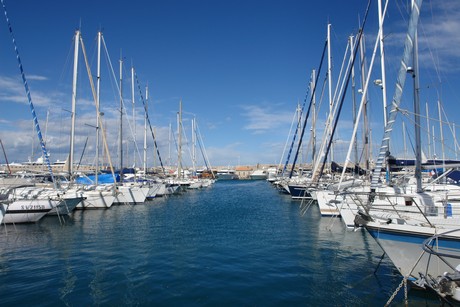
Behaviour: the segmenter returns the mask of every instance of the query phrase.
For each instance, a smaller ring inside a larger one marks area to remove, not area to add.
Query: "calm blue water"
[[[384,305],[402,279],[386,257],[375,275],[373,274],[383,252],[364,231],[346,232],[338,219],[322,219],[316,206],[312,206],[304,216],[300,215],[299,202],[291,201],[289,196],[280,194],[265,181],[222,181],[207,189],[192,190],[178,196],[155,199],[151,202],[133,206],[119,205],[106,210],[76,211],[63,227],[55,217],[47,217],[36,224],[10,226],[0,232],[0,306],[62,306],[119,305],[192,306],[325,306],[357,306]],[[412,305],[436,305],[436,299],[411,291],[409,297]],[[403,297],[401,293],[396,300],[396,305],[403,305]]]

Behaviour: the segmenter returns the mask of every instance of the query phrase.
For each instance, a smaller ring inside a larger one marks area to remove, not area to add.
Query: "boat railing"
[[[447,258],[460,259],[460,254],[452,252],[452,250],[447,248],[440,248],[439,241],[441,238],[449,240],[450,239],[454,239],[458,240],[458,234],[453,236],[451,235],[454,233],[460,232],[460,229],[455,229],[443,233],[434,235],[435,236],[430,237],[423,242],[422,247],[424,251],[439,258],[440,259],[453,270],[457,270],[449,262],[444,259],[445,257]]]
[[[413,218],[416,215],[421,217],[422,221],[431,227],[434,227],[427,216],[433,208],[432,207],[421,204],[422,201],[416,201],[416,197],[409,194],[405,194],[381,192],[377,192],[375,196],[379,199],[385,201],[386,204],[370,203],[368,199],[369,191],[343,191],[339,193],[345,197],[349,197],[358,208],[364,210],[368,216],[372,216],[371,211],[376,212],[393,214],[400,219],[404,219],[403,214],[411,214]],[[404,206],[398,203],[398,199],[404,199]],[[405,209],[406,208],[416,208],[415,210]]]

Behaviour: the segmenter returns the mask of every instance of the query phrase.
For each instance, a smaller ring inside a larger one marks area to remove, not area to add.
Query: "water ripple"
[[[54,217],[47,217],[37,224],[19,225],[0,235],[0,306],[23,305],[46,306],[54,305],[79,306],[99,305],[156,306],[280,306],[330,305],[351,306],[383,305],[400,282],[400,277],[387,259],[383,262],[377,274],[373,273],[382,253],[380,249],[365,232],[345,232],[339,221],[332,223],[330,219],[321,219],[317,208],[313,206],[304,216],[300,214],[299,203],[279,193],[263,181],[217,182],[209,189],[188,192],[183,195],[157,199],[144,204],[131,206],[119,205],[106,210],[75,211],[62,227]]]

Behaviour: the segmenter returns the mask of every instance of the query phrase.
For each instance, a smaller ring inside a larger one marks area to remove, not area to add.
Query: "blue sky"
[[[183,105],[183,123],[189,143],[192,117],[196,118],[211,166],[231,166],[264,163],[278,164],[282,155],[297,103],[303,102],[312,69],[317,68],[326,37],[326,25],[332,23],[333,82],[335,87],[349,35],[355,34],[364,15],[366,1],[318,1],[313,4],[306,1],[87,1],[5,1],[42,130],[45,135],[52,161],[65,159],[68,153],[73,55],[73,34],[80,27],[94,77],[96,73],[96,34],[101,29],[113,68],[118,77],[120,53],[124,58],[123,88],[127,117],[132,127],[131,66],[135,68],[141,87],[149,86],[149,115],[156,134],[163,162],[167,164],[170,156],[174,165],[177,156],[174,145],[169,145],[169,124],[176,130],[176,116],[181,98]],[[442,102],[443,110],[449,121],[458,123],[458,87],[460,63],[460,3],[454,0],[444,1],[424,1],[420,32],[421,99],[425,113],[425,102],[429,103],[430,117],[438,119],[437,100]],[[7,26],[2,14],[0,30],[0,101],[2,108],[0,115],[0,135],[10,162],[21,162],[41,155],[36,135],[32,130],[32,121]],[[407,22],[407,1],[391,1],[385,26],[387,97],[391,100]],[[80,157],[86,137],[89,143],[83,159],[87,164],[94,161],[95,129],[87,125],[95,125],[95,109],[83,60],[80,56],[78,87],[76,157]],[[103,54],[101,66],[101,103],[112,159],[117,162],[118,108],[118,93],[108,65],[107,55]],[[369,116],[375,155],[380,144],[382,120],[381,91],[375,85],[369,91],[370,107]],[[347,95],[342,118],[338,126],[336,152],[339,157],[346,152],[352,127],[350,95]],[[366,48],[369,60],[378,28],[377,17],[377,1],[373,1],[366,30]],[[143,108],[136,88],[135,106],[137,143],[141,149],[143,140]],[[124,142],[126,165],[133,165],[133,136],[125,121]],[[446,151],[453,148],[452,137],[446,124],[443,128]],[[318,114],[318,133],[322,133],[327,111],[325,107]],[[411,108],[411,88],[407,82],[403,108]],[[149,132],[149,166],[154,163],[151,136]],[[432,120],[430,129],[439,135],[439,124]],[[380,78],[379,63],[374,70],[373,79]],[[400,129],[395,137],[395,143],[403,137]],[[395,152],[400,154],[402,146],[395,146]],[[427,143],[427,131],[422,140]],[[438,157],[441,145],[436,145]],[[323,103],[328,103],[326,94]]]

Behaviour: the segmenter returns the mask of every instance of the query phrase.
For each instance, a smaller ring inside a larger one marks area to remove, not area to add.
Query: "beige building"
[[[236,174],[238,175],[239,179],[249,179],[249,175],[254,171],[254,168],[251,166],[237,166],[235,169]]]

